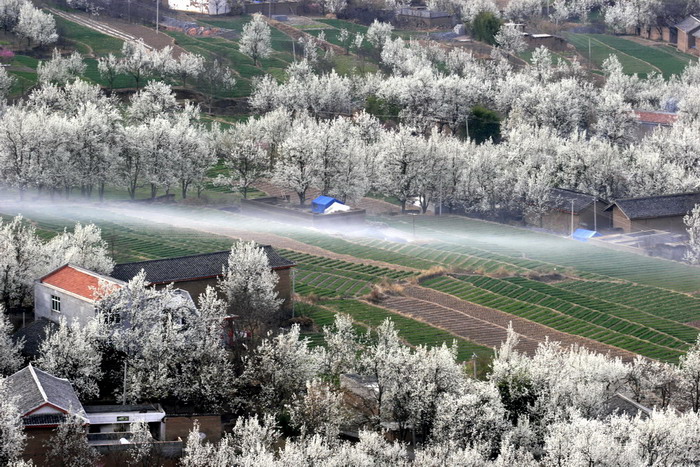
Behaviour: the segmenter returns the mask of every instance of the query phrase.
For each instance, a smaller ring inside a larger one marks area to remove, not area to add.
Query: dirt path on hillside
[[[504,312],[468,302],[447,294],[420,286],[410,286],[405,288],[405,297],[391,297],[379,304],[390,310],[427,323],[479,344],[491,347],[497,347],[505,340],[507,327],[511,323],[515,331],[522,336],[518,348],[530,355],[534,354],[538,343],[546,340],[559,341],[565,346],[578,345],[597,352],[621,358],[626,361],[631,361],[637,354],[586,338],[565,333],[548,327]]]
[[[100,21],[94,17],[85,13],[79,12],[67,12],[50,8],[50,12],[65,19],[107,35],[126,41],[137,41],[140,37],[149,48],[160,50],[169,45],[173,47],[173,56],[176,58],[185,51],[185,50],[175,44],[174,39],[168,35],[162,32],[156,33],[156,30],[140,25],[130,23],[113,18],[105,17],[100,17]]]

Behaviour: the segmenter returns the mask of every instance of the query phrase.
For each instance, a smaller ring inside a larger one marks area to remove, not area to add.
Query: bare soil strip
[[[508,324],[512,323],[513,328],[521,337],[520,349],[529,354],[534,353],[537,343],[543,342],[547,339],[561,342],[564,346],[578,345],[600,353],[608,353],[612,356],[619,357],[626,361],[632,360],[636,354],[586,338],[572,335],[496,310],[471,303],[441,292],[418,286],[405,287],[405,297],[391,297],[380,305],[391,310],[443,329],[454,334],[468,339],[476,343],[493,347],[504,341]]]

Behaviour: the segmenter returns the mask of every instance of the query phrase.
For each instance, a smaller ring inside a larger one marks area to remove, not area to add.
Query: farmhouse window
[[[60,313],[61,311],[61,304],[60,297],[53,295],[51,295],[51,309],[52,311]]]
[[[119,312],[115,311],[107,311],[104,318],[106,324],[117,324],[121,323],[121,315]]]

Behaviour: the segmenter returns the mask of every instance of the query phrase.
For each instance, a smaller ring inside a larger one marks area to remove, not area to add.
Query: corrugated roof
[[[677,29],[689,33],[693,32],[700,27],[700,19],[696,18],[697,17],[691,15],[676,25]]]
[[[113,268],[112,277],[124,281],[129,281],[143,269],[146,274],[146,280],[155,284],[159,284],[192,280],[216,277],[222,274],[222,269],[228,262],[230,250],[218,252],[148,261],[118,264]],[[272,269],[282,269],[292,267],[295,263],[279,255],[275,249],[268,245],[264,245],[263,247]]]
[[[47,403],[68,412],[84,416],[84,410],[71,384],[68,380],[56,377],[30,365],[7,377],[8,386],[11,394],[17,395],[17,405],[21,415],[23,416]]]
[[[608,210],[616,205],[629,220],[642,219],[684,216],[690,212],[696,204],[700,204],[700,192],[695,192],[691,193],[684,193],[646,197],[622,199],[617,200],[605,209]]]
[[[118,287],[122,286],[112,278],[95,273],[91,271],[68,264],[57,269],[40,279],[42,283],[49,284],[61,289],[91,300],[95,300],[95,290],[99,288],[100,281],[108,281]]]

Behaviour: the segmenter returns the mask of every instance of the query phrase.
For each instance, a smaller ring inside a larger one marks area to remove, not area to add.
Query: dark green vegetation
[[[470,28],[475,38],[480,41],[485,42],[491,45],[495,45],[495,36],[501,26],[501,20],[492,13],[487,11],[483,11],[477,15],[471,23]]]

